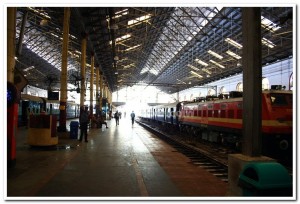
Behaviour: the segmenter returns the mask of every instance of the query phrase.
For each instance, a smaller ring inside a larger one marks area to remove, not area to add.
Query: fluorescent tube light
[[[188,64],[187,66],[196,71],[198,71],[200,70],[196,67],[192,65]]]
[[[208,66],[208,64],[204,62],[199,59],[196,58],[195,61],[200,64],[204,66]]]
[[[211,73],[208,69],[204,68],[201,70],[209,74],[211,74]]]
[[[270,48],[274,48],[276,45],[272,42],[265,38],[262,38],[262,44],[263,44],[269,47]]]
[[[190,71],[190,73],[200,78],[203,78],[203,76],[193,71]]]
[[[226,38],[225,41],[234,46],[238,48],[239,49],[241,49],[243,46],[235,41],[229,38]]]
[[[279,26],[275,23],[268,19],[263,16],[261,16],[261,21],[262,27],[267,29],[271,31],[272,32],[274,32],[282,27]]]
[[[209,50],[208,53],[216,57],[216,58],[223,59],[223,56],[220,55],[216,53],[211,50]]]
[[[129,26],[134,24],[138,24],[143,22],[149,19],[150,17],[151,19],[151,15],[149,14],[147,14],[147,15],[136,18],[132,20],[128,21],[128,24]]]
[[[240,56],[229,50],[225,52],[227,53],[227,54],[237,59],[241,59],[241,56]]]
[[[126,51],[129,51],[135,49],[140,46],[142,45],[141,44],[131,47],[128,48],[124,50]]]
[[[224,69],[226,67],[212,60],[209,61],[211,62],[219,67]]]

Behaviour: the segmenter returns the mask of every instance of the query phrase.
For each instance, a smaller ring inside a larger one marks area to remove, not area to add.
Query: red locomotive
[[[183,102],[175,104],[162,105],[153,107],[146,111],[144,118],[155,120],[174,126],[180,127],[180,131],[185,131],[189,133],[189,135],[213,142],[217,142],[229,144],[234,144],[235,146],[239,146],[241,142],[242,128],[242,123],[243,103],[242,92],[236,92],[230,92],[230,95],[221,95],[217,97],[212,96],[204,98],[198,98],[198,100],[193,102]],[[275,152],[279,150],[289,152],[291,152],[292,146],[293,124],[293,113],[292,109],[293,105],[293,98],[292,91],[277,90],[262,91],[262,118],[263,152]]]

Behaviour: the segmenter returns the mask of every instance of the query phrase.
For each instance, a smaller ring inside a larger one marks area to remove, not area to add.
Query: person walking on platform
[[[114,116],[116,122],[116,125],[119,125],[119,112],[117,110],[116,113],[115,112]]]
[[[89,118],[88,107],[85,107],[82,111],[79,118],[80,127],[81,131],[80,133],[80,137],[79,141],[82,141],[83,135],[84,133],[85,137],[85,142],[88,142],[87,137],[87,127],[89,122]]]
[[[133,126],[135,118],[135,114],[133,110],[131,114],[132,126]]]

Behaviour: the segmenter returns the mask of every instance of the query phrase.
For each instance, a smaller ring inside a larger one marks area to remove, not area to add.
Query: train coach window
[[[212,110],[208,110],[208,117],[212,117]]]
[[[228,118],[234,118],[234,110],[228,110]]]
[[[218,117],[219,112],[217,111],[219,110],[214,110],[213,113],[213,117]]]
[[[201,110],[198,110],[198,116],[201,117],[202,115],[201,114]]]
[[[226,117],[225,112],[225,110],[221,110],[220,116],[221,118],[225,118]]]
[[[237,112],[237,117],[238,119],[242,119],[242,111],[244,110],[238,109]]]
[[[194,116],[197,116],[197,110],[194,110]]]

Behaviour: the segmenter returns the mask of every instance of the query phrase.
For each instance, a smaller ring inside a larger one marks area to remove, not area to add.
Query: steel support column
[[[99,115],[99,96],[100,98],[99,93],[99,75],[100,69],[99,65],[97,65],[96,70],[96,114]]]
[[[58,130],[64,132],[66,131],[66,112],[67,92],[67,75],[68,55],[68,50],[69,34],[70,14],[70,8],[64,8],[64,16],[63,33],[63,37],[62,56],[61,72],[60,85],[61,85],[60,90],[60,110],[59,125]]]
[[[91,53],[91,68],[90,83],[90,116],[94,115],[93,114],[93,92],[94,88],[93,90],[94,82],[94,53]]]
[[[81,114],[83,109],[84,111],[85,94],[85,87],[86,67],[86,56],[87,38],[87,34],[85,33],[82,34],[81,49],[81,82],[80,99],[80,112]]]
[[[271,158],[267,157],[261,155],[262,138],[261,129],[261,103],[262,81],[262,67],[261,63],[262,59],[261,42],[261,13],[259,7],[251,8],[246,8],[242,8],[242,23],[243,45],[243,100],[243,141],[242,154],[229,154],[228,159],[228,184],[229,188],[228,196],[243,196],[243,190],[239,185],[239,176],[241,173],[244,166],[249,163],[258,162],[263,163],[275,161]]]
[[[10,98],[14,97],[13,102],[8,103],[9,101],[7,99],[7,116],[6,120],[7,124],[7,142],[6,146],[7,152],[7,167],[10,168],[15,167],[16,163],[16,136],[18,128],[18,100],[17,93],[13,94],[12,93],[14,89],[16,93],[20,91],[14,86],[14,79],[15,57],[15,49],[16,27],[16,8],[10,7],[7,10],[7,93],[9,93],[8,90],[10,90],[11,96]]]
[[[101,74],[100,77],[100,93],[99,91],[100,95],[99,100],[99,107],[101,115],[102,113],[102,106],[103,92],[103,73],[99,73]]]
[[[242,22],[243,44],[243,62],[242,60],[243,68],[243,145],[242,143],[243,148],[242,153],[245,155],[254,157],[261,155],[262,141],[262,137],[261,130],[262,126],[261,109],[262,76],[262,61],[261,38],[261,13],[259,7],[252,8],[248,8],[244,7],[246,8],[242,8]]]
[[[8,7],[7,10],[7,81],[13,83],[14,83],[14,78],[15,60],[15,47],[16,27],[16,8],[14,7]]]
[[[18,47],[18,55],[21,55],[22,53],[22,47],[24,36],[26,21],[27,23],[28,12],[26,11],[23,15],[22,23],[20,32],[19,36]]]

